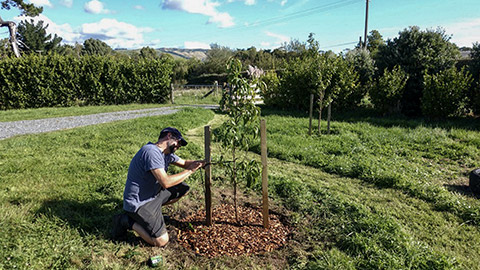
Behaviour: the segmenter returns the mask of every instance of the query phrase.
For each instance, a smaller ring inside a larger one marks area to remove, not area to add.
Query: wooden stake
[[[261,150],[262,172],[262,197],[263,207],[262,211],[263,219],[263,224],[264,228],[269,229],[269,213],[268,190],[268,172],[267,167],[268,169],[267,160],[267,143],[266,124],[266,120],[262,118],[261,123]]]
[[[323,95],[323,91],[320,95],[319,102],[319,110],[318,127],[318,134],[321,135],[321,127],[322,111]]]
[[[170,96],[171,104],[174,104],[174,92],[173,94],[174,90],[174,86],[172,82],[171,87]]]
[[[331,101],[328,106],[327,121],[328,122],[327,127],[327,134],[330,134],[330,128],[331,112]]]
[[[205,160],[208,165],[205,166],[205,193],[206,215],[206,222],[207,226],[211,226],[212,224],[212,211],[211,207],[212,203],[211,190],[211,150],[210,146],[211,140],[211,135],[210,126],[205,126],[204,128],[205,140]]]
[[[309,133],[308,133],[310,137],[312,130],[312,124],[313,110],[314,98],[314,94],[311,94],[310,97],[310,101],[309,118]]]

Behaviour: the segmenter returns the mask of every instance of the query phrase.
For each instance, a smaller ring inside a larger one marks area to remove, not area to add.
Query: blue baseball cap
[[[160,137],[164,137],[167,133],[170,133],[176,138],[181,141],[180,142],[181,146],[185,146],[188,144],[186,140],[182,137],[182,135],[178,129],[171,127],[167,127],[162,130],[160,134]]]

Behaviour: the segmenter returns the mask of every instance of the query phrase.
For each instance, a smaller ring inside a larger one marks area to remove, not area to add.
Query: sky
[[[352,49],[364,35],[366,11],[366,0],[143,0],[25,0],[43,8],[43,14],[32,19],[42,21],[48,25],[47,32],[54,33],[63,38],[63,43],[69,44],[82,43],[89,38],[100,39],[113,48],[139,49],[143,47],[164,48],[208,49],[212,43],[234,49],[246,49],[253,46],[259,49],[274,49],[291,40],[306,41],[310,32],[314,33],[314,37],[320,44],[320,49],[340,52],[346,49]],[[379,31],[385,40],[397,37],[399,32],[411,26],[419,26],[422,30],[443,28],[452,41],[460,47],[472,47],[473,42],[480,42],[480,0],[369,0],[368,21],[368,32],[374,29]],[[8,10],[0,9],[1,19],[19,22],[27,18],[19,16],[21,11],[15,9]],[[0,28],[0,38],[8,38],[7,28]]]

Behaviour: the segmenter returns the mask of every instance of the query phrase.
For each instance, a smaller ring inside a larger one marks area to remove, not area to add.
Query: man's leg
[[[167,205],[172,204],[176,202],[183,197],[189,193],[190,189],[190,187],[185,183],[183,182],[177,185],[167,189],[171,194],[167,201],[163,203],[163,205]]]
[[[166,230],[165,231],[161,236],[156,238],[151,236],[150,235],[141,225],[135,222],[133,226],[133,230],[138,233],[141,238],[145,241],[151,245],[161,247],[165,246],[168,242],[169,238],[168,234]]]
[[[168,243],[169,239],[164,219],[162,213],[162,207],[163,203],[167,201],[172,194],[167,190],[161,190],[155,199],[149,202],[142,206],[134,213],[128,211],[128,214],[135,222],[132,227],[133,230],[138,233],[139,236],[148,243],[154,246],[164,246]]]

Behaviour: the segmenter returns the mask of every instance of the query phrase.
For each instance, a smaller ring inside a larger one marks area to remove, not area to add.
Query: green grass
[[[41,134],[21,136],[0,141],[0,269],[20,268],[143,269],[149,269],[145,264],[147,257],[161,253],[165,257],[167,268],[206,269],[273,269],[280,268],[303,269],[480,269],[480,230],[475,218],[480,204],[478,199],[467,192],[452,188],[465,186],[470,169],[479,166],[478,126],[458,120],[439,124],[415,120],[367,117],[361,118],[344,117],[332,123],[332,135],[307,136],[308,119],[301,115],[263,110],[267,121],[269,153],[269,191],[272,207],[283,214],[294,231],[286,248],[271,253],[231,258],[222,257],[209,259],[197,256],[174,243],[163,249],[148,247],[142,241],[112,242],[108,236],[111,217],[121,209],[123,188],[130,159],[142,145],[157,138],[160,129],[168,125],[178,127],[185,135],[190,144],[178,152],[184,158],[201,158],[203,154],[203,126],[214,118],[213,127],[219,126],[223,116],[201,109],[186,109],[174,115],[151,117]],[[200,174],[195,174],[187,181],[193,189],[189,197],[167,210],[172,213],[187,213],[203,207],[203,192]],[[219,181],[228,177],[221,168],[214,167],[213,196],[229,188],[228,183]],[[241,188],[244,199],[259,199],[260,183],[252,191]],[[219,144],[213,143],[212,153],[214,158],[221,152]],[[250,152],[251,157],[259,159],[258,154]]]
[[[174,104],[189,104],[187,105],[195,104],[213,104],[218,105],[221,98],[221,89],[219,89],[217,93],[212,93],[206,97],[203,97],[212,89],[193,89],[189,90],[178,90],[174,91]]]
[[[270,139],[269,154],[273,157],[318,168],[329,173],[347,177],[357,178],[382,188],[394,188],[431,203],[436,209],[450,211],[456,214],[466,222],[480,225],[480,204],[477,199],[449,191],[447,187],[454,187],[464,185],[469,172],[480,165],[480,135],[478,122],[471,125],[471,129],[463,127],[457,128],[432,125],[428,126],[421,122],[403,122],[406,127],[384,123],[380,125],[381,119],[353,121],[332,121],[331,135],[318,135],[308,136],[308,118],[302,117],[271,114],[266,117],[269,123],[268,128]],[[260,152],[257,145],[255,151]]]
[[[130,104],[126,105],[120,105],[98,106],[89,106],[67,107],[49,108],[27,109],[20,109],[12,110],[0,111],[0,122],[41,119],[45,118],[62,117],[84,115],[100,113],[121,111],[142,109],[155,108],[167,106],[171,106],[168,104]]]
[[[108,231],[112,216],[122,208],[122,192],[130,159],[141,146],[149,141],[155,141],[161,129],[167,126],[174,126],[183,131],[205,124],[214,116],[212,111],[197,109],[185,109],[181,112],[173,115],[145,118],[35,135],[21,136],[0,141],[0,210],[2,218],[0,220],[0,269],[23,268],[46,269],[82,268],[86,267],[101,269],[108,267],[114,268],[122,265],[128,268],[128,264],[140,265],[137,259],[145,260],[147,249],[139,252],[145,256],[130,256],[128,252],[134,247],[125,244],[117,245],[108,239]],[[187,152],[186,158],[192,158]]]

